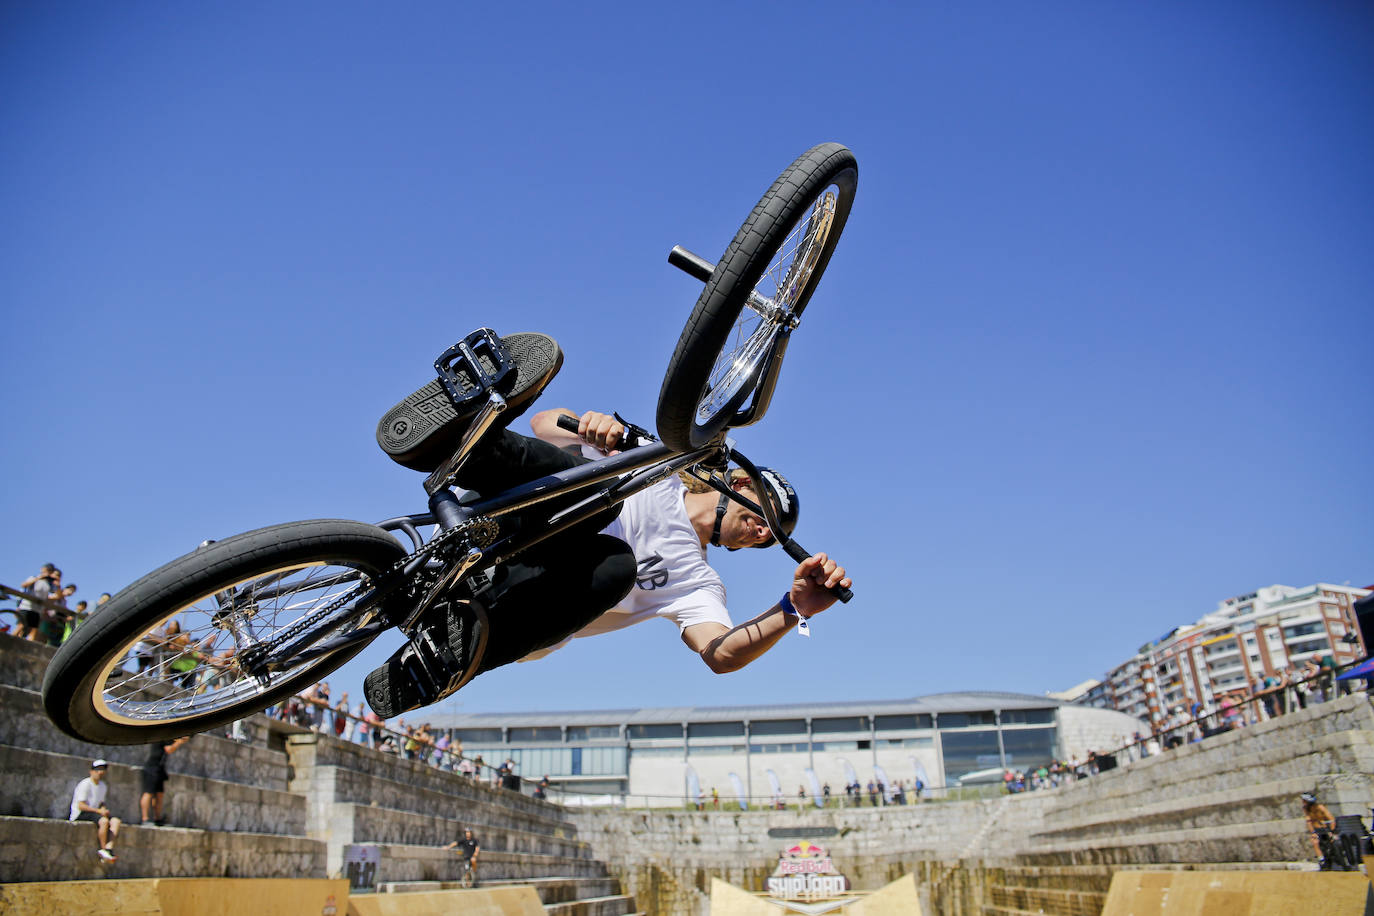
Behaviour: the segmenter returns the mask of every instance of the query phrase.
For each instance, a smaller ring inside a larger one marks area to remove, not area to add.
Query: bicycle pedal
[[[491,328],[480,328],[444,351],[433,364],[441,385],[455,407],[486,396],[491,392],[508,388],[516,368],[515,362],[501,338]]]

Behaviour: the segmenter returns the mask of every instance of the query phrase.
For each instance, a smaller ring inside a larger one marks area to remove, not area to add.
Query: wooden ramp
[[[1308,916],[1374,916],[1374,894],[1368,877],[1354,872],[1323,872],[1121,871],[1115,874],[1101,916],[1274,916],[1301,914]]]
[[[349,916],[542,916],[546,913],[534,888],[510,886],[403,894],[360,894],[351,896],[345,879],[172,878],[21,883],[0,885],[0,912],[6,916],[57,916],[61,914],[99,914],[103,916]]]

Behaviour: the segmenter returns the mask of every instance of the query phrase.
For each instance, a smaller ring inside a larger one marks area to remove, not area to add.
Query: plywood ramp
[[[1374,899],[1369,878],[1361,874],[1324,872],[1122,871],[1115,873],[1101,916],[1289,916],[1296,913],[1306,916],[1374,916]]]
[[[922,911],[917,895],[914,876],[909,874],[874,892],[864,895],[855,894],[835,901],[823,901],[815,903],[789,902],[750,893],[718,879],[712,878],[710,906],[711,916],[783,916],[787,914],[828,913],[843,916],[921,916]]]
[[[347,916],[459,916],[546,916],[538,894],[532,887],[522,886],[412,893],[359,895],[349,898]]]
[[[105,916],[316,916],[346,916],[348,901],[347,880],[313,879],[174,878],[21,883],[0,885],[0,913],[10,916],[55,916],[62,914],[90,913]]]

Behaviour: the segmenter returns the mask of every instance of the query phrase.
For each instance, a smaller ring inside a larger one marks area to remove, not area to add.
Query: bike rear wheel
[[[727,428],[761,420],[772,390],[758,391],[775,373],[788,339],[824,272],[850,212],[857,184],[857,166],[851,151],[837,143],[825,143],[808,150],[783,172],[759,201],[715,267],[681,335],[664,379],[658,403],[657,427],[660,438],[675,450],[688,451],[708,444]],[[756,392],[761,393],[750,412],[740,413]]]
[[[45,672],[42,693],[47,716],[66,734],[99,744],[136,744],[168,739],[222,726],[272,705],[326,675],[360,651],[366,641],[351,642],[334,651],[306,655],[310,649],[374,623],[378,609],[349,614],[374,579],[406,554],[400,543],[380,528],[348,520],[315,520],[267,527],[206,545],[141,578],[104,604],[59,650]],[[314,618],[311,644],[294,647],[305,658],[281,657],[266,680],[250,675],[241,662],[245,648],[256,643],[260,648],[302,622]]]

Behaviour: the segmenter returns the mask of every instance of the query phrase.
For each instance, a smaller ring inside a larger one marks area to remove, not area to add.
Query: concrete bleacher
[[[170,758],[164,827],[139,826],[140,771],[149,746],[98,746],[59,733],[44,716],[39,695],[43,672],[54,650],[41,644],[0,637],[0,773],[0,883],[99,878],[236,877],[267,878],[321,878],[340,875],[345,845],[372,845],[381,852],[381,891],[429,891],[457,887],[460,859],[441,847],[470,825],[482,842],[482,885],[529,884],[552,916],[621,916],[635,907],[557,806],[429,766],[257,716],[248,721],[249,742],[236,742],[217,734],[198,734]],[[108,760],[109,806],[123,822],[116,849],[119,861],[106,865],[96,855],[95,826],[66,820],[73,789],[97,756]]]
[[[1257,862],[1279,864],[1312,860],[1298,795],[1315,791],[1333,812],[1365,814],[1374,795],[1374,707],[1364,695],[1351,695],[1169,751],[1081,781],[1054,794],[1041,813],[1042,822],[1022,852],[1062,864],[1124,864]]]

